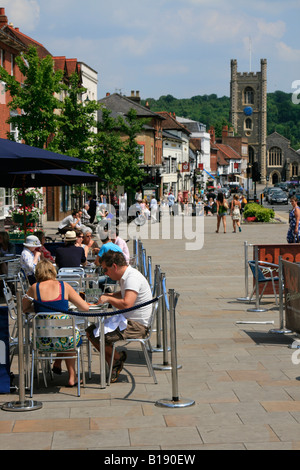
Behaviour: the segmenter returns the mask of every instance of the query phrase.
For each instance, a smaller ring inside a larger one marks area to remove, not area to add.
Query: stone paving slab
[[[178,383],[179,397],[193,399],[196,405],[181,409],[156,407],[157,400],[172,398],[172,377],[170,371],[156,371],[158,385],[154,384],[143,361],[143,354],[130,350],[128,360],[118,382],[103,390],[99,389],[99,356],[93,352],[92,377],[78,399],[75,390],[65,389],[66,373],[61,377],[55,377],[46,390],[42,387],[35,392],[34,399],[43,402],[42,410],[21,413],[0,411],[0,449],[45,449],[58,450],[63,449],[121,451],[181,450],[185,452],[201,450],[300,450],[300,369],[292,364],[289,346],[294,341],[294,335],[269,334],[269,329],[279,327],[279,311],[274,309],[274,301],[271,297],[263,302],[268,312],[248,312],[249,304],[236,300],[244,295],[244,243],[285,243],[287,224],[242,225],[242,233],[232,234],[230,217],[227,217],[228,233],[215,233],[216,217],[204,218],[204,247],[197,251],[186,251],[185,240],[180,240],[178,235],[181,223],[176,216],[171,222],[171,232],[177,235],[170,240],[143,240],[147,255],[152,257],[152,266],[159,265],[166,276],[167,286],[181,293],[176,310],[177,352],[178,363],[182,366],[178,371]],[[261,321],[272,320],[275,325],[249,324],[237,324],[238,321]],[[0,395],[0,404],[18,399],[18,394]],[[152,358],[154,364],[163,364],[163,353],[153,353]],[[49,235],[55,233],[57,224],[47,223]],[[17,374],[17,366],[14,360],[13,369]],[[128,243],[132,252],[132,242]]]

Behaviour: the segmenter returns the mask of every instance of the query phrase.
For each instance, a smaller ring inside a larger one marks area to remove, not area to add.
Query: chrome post
[[[177,356],[176,333],[176,327],[175,308],[176,302],[175,298],[180,294],[175,293],[174,289],[169,289],[170,315],[170,331],[171,353],[171,361],[172,369],[171,367],[172,377],[172,399],[164,399],[158,400],[155,404],[160,407],[179,408],[190,406],[194,405],[196,401],[179,397],[178,388],[178,379]]]
[[[25,400],[25,388],[24,365],[24,353],[23,330],[23,323],[22,300],[22,290],[18,287],[16,292],[17,302],[17,313],[18,335],[18,359],[19,381],[19,401],[5,403],[2,407],[2,410],[7,411],[30,411],[37,410],[42,408],[42,403],[31,400]]]
[[[244,243],[244,268],[245,288],[245,297],[237,298],[238,301],[249,301],[250,297],[249,298],[249,293],[248,288],[249,290],[248,281],[248,275],[249,271],[248,260],[248,247],[252,245],[249,244],[249,246],[246,240]]]

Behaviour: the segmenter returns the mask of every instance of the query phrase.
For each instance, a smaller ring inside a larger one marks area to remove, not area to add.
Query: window
[[[15,142],[19,142],[20,141],[19,138],[19,134],[17,126],[13,123],[11,123],[10,126],[10,134],[12,135],[13,139]]]
[[[244,103],[247,104],[254,104],[254,90],[250,87],[246,87],[244,91]]]
[[[168,173],[166,174],[170,173],[170,157],[166,157],[165,156],[163,165],[164,167],[165,173]]]
[[[4,52],[2,48],[0,51],[0,64],[3,68],[4,64]]]
[[[298,165],[297,163],[293,163],[292,166],[292,177],[298,177]]]
[[[144,163],[145,150],[145,146],[142,144],[143,145],[139,144],[140,151],[139,160],[140,163]]]
[[[282,152],[280,148],[276,147],[272,147],[269,151],[268,166],[282,166]]]
[[[255,160],[255,153],[253,147],[249,146],[248,153],[249,151],[249,164],[252,165]]]
[[[172,158],[171,163],[171,173],[176,173],[177,169],[177,160],[176,158]]]
[[[248,130],[252,130],[252,120],[249,118],[248,117],[245,121],[245,129]]]

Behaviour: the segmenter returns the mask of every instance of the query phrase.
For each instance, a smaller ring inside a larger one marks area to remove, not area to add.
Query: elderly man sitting
[[[98,302],[100,304],[109,303],[118,310],[127,309],[147,302],[152,300],[151,290],[147,280],[138,270],[127,265],[126,260],[122,253],[112,251],[108,251],[101,257],[100,261],[104,272],[114,281],[119,281],[120,287],[120,291],[114,293],[101,295]],[[126,313],[118,315],[118,320],[114,319],[115,330],[111,331],[110,319],[105,319],[105,359],[110,365],[112,357],[113,343],[120,339],[141,338],[145,337],[147,333],[152,310],[151,303]],[[126,360],[127,356],[125,351],[118,352],[116,349],[114,360],[111,382],[116,382]],[[100,333],[99,326],[91,325],[86,330],[87,336],[94,346],[99,350],[99,337]]]

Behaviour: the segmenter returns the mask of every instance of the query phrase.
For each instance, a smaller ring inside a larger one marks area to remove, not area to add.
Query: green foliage
[[[250,203],[245,206],[244,213],[244,218],[246,219],[249,217],[256,217],[257,221],[260,222],[268,222],[275,217],[275,213],[274,213],[273,209],[271,209],[265,208],[260,205],[256,203]]]
[[[174,112],[177,116],[186,117],[204,124],[209,128],[210,126],[214,126],[216,130],[216,136],[220,137],[223,124],[224,125],[229,125],[230,99],[225,96],[218,98],[216,94],[210,94],[212,95],[195,96],[189,99],[175,99],[172,95],[162,96],[157,100],[149,98],[142,102],[143,105],[147,101],[149,104],[152,111],[156,112],[161,111]]]
[[[91,147],[93,143],[94,133],[92,128],[97,126],[95,112],[100,108],[96,101],[82,102],[78,97],[86,93],[86,88],[80,86],[79,74],[75,73],[70,76],[70,85],[63,85],[63,89],[68,93],[61,105],[61,111],[57,119],[58,128],[53,139],[49,145],[49,149],[65,154],[85,160],[91,151]]]
[[[140,153],[140,149],[135,139],[144,124],[144,120],[138,120],[135,110],[131,110],[126,117],[126,119],[120,116],[115,120],[111,115],[111,111],[103,107],[102,110],[102,120],[98,124],[98,132],[94,138],[94,152],[89,158],[89,170],[97,174],[101,179],[105,179],[111,187],[120,185],[124,185],[127,191],[134,190],[143,179],[145,173],[138,167]]]
[[[216,131],[216,136],[220,138],[223,125],[228,125],[230,110],[230,98],[225,96],[218,98],[216,94],[196,96],[189,99],[176,99],[172,95],[162,96],[157,100],[150,98],[146,99],[143,103],[148,102],[152,111],[156,112],[161,111],[174,112],[177,116],[186,117],[202,123],[206,125],[208,130],[210,126],[214,126]],[[267,94],[267,131],[268,135],[276,131],[291,141],[291,147],[297,150],[300,148],[300,105],[292,103],[292,94],[279,91]]]
[[[18,114],[10,117],[8,121],[18,127],[19,137],[24,140],[26,144],[38,147],[43,148],[51,135],[56,131],[57,125],[57,115],[54,111],[60,107],[60,101],[54,96],[61,91],[62,71],[54,72],[54,66],[52,57],[50,56],[40,59],[35,47],[30,46],[27,52],[22,55],[16,57],[16,63],[24,77],[24,82],[22,85],[2,67],[0,67],[0,79],[4,81],[6,85],[6,90],[10,91],[11,101],[7,104],[11,110],[22,110],[22,114]],[[10,134],[8,137],[13,138]]]

